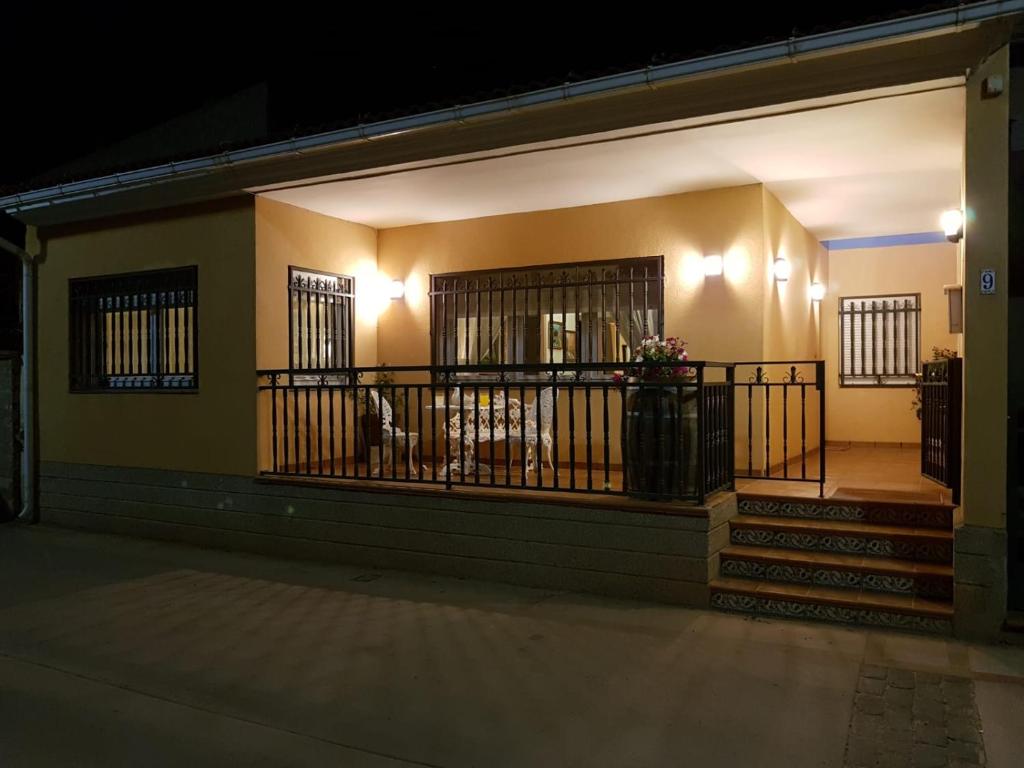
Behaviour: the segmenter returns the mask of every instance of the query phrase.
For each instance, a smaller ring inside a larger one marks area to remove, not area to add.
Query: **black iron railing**
[[[617,381],[607,364],[499,365],[323,369],[313,381],[308,371],[268,370],[258,372],[261,421],[261,472],[271,475],[538,490],[632,495],[703,502],[709,493],[733,487],[733,377],[731,364],[689,361],[690,377],[673,381]],[[669,467],[653,481],[643,467]]]
[[[820,361],[759,361],[735,363],[736,415],[740,421],[737,451],[745,455],[745,461],[741,459],[735,477],[769,480],[813,482],[819,484],[819,495],[824,496],[825,468],[825,362]]]
[[[954,504],[960,504],[961,457],[962,358],[951,358],[924,363],[921,383],[921,419],[922,423],[921,468],[922,474],[951,489]]]

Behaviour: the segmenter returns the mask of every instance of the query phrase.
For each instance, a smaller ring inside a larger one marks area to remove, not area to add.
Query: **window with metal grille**
[[[315,371],[353,366],[354,357],[354,278],[346,275],[334,274],[296,267],[289,267],[289,368],[294,371]]]
[[[899,294],[886,296],[844,297],[839,302],[840,356],[840,385],[854,387],[913,386],[920,371],[920,294]]]
[[[148,391],[157,390],[187,391],[198,389],[198,267],[189,267],[107,276],[71,279],[69,283],[70,389],[74,392]]]
[[[645,258],[431,275],[430,290],[432,351],[435,364],[446,366],[525,364],[619,363],[626,360],[645,335],[663,334],[664,314],[663,298],[664,276],[662,256]]]

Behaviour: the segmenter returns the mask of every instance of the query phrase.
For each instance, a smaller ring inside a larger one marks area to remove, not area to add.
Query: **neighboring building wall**
[[[908,293],[921,293],[921,355],[923,360],[931,359],[931,347],[956,348],[959,336],[948,333],[948,306],[943,287],[957,282],[957,246],[951,243],[939,243],[904,246],[834,250],[829,252],[829,274],[826,298],[821,302],[822,322],[822,350],[827,372],[827,440],[840,442],[920,443],[920,423],[913,410],[914,392],[913,388],[843,388],[839,386],[839,336],[838,307],[840,297]]]
[[[256,421],[253,252],[255,236],[251,199],[65,228],[42,233],[46,257],[39,271],[39,340],[40,448],[42,460],[124,467],[144,467],[245,475],[255,472]],[[69,394],[69,278],[192,265],[199,266],[198,326],[199,330],[199,393],[114,392],[99,394]]]

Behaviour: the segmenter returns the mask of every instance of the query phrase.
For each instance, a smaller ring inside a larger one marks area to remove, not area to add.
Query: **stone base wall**
[[[977,526],[965,525],[955,530],[954,560],[954,631],[957,636],[969,639],[994,639],[1000,634],[1007,615],[1007,536],[1005,530]]]
[[[719,494],[709,506],[666,514],[653,504],[650,512],[614,508],[531,500],[527,491],[521,500],[486,499],[440,490],[430,493],[274,484],[243,477],[73,464],[43,463],[41,475],[41,516],[44,523],[273,555],[330,560],[373,567],[410,570],[701,607],[709,604],[708,580],[718,572],[718,552],[728,544],[729,520],[736,512],[735,494]]]

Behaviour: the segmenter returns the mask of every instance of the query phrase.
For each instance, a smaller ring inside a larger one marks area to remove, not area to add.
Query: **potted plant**
[[[623,400],[626,410],[624,431],[621,437],[625,488],[630,495],[650,499],[664,499],[677,498],[694,490],[696,475],[695,455],[693,451],[696,411],[696,390],[693,386],[693,370],[687,366],[686,342],[673,336],[663,340],[656,335],[645,337],[632,354],[632,365],[615,377],[616,382],[623,385]]]

